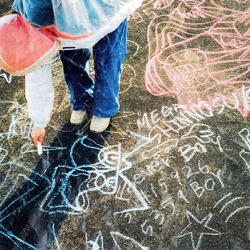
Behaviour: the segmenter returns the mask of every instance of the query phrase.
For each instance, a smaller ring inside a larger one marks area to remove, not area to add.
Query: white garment
[[[132,13],[142,4],[142,0],[93,0],[89,1],[75,0],[53,0],[53,6],[55,22],[55,25],[58,31],[73,36],[67,38],[59,35],[58,39],[60,45],[60,49],[74,48],[75,49],[92,47],[102,38],[113,31]],[[87,36],[86,37],[80,38],[82,34]],[[70,14],[74,12],[74,15]]]
[[[34,122],[34,126],[39,128],[43,128],[47,126],[50,120],[50,116],[53,108],[54,96],[54,91],[52,79],[52,72],[51,63],[44,66],[25,76],[25,93],[28,104],[28,108],[29,116],[32,120]]]

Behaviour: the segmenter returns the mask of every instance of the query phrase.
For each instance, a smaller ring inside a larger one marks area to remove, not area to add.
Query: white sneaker
[[[110,118],[101,118],[93,115],[91,121],[90,127],[90,131],[98,133],[100,133],[107,129],[110,123]]]
[[[86,119],[87,121],[87,112],[82,110],[73,110],[71,114],[70,123],[74,125],[78,125],[82,124]]]

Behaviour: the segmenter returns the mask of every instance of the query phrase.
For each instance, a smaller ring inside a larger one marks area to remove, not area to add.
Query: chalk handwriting
[[[86,244],[87,244],[86,250],[102,250],[106,249],[104,247],[103,236],[101,231],[100,230],[95,240],[89,240],[88,237],[87,233],[85,233]]]

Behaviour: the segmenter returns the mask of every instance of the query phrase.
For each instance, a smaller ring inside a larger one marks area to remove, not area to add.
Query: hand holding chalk
[[[45,128],[41,128],[33,127],[33,129],[31,135],[32,139],[34,143],[38,150],[39,147],[40,149],[38,151],[40,154],[42,147],[43,142],[44,144],[45,132]],[[39,145],[40,142],[40,147]]]

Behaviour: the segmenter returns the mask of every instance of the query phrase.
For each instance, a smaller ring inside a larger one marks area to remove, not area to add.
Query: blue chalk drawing
[[[50,190],[47,194],[41,205],[41,210],[51,214],[55,213],[78,214],[85,212],[88,208],[90,203],[88,193],[93,192],[100,192],[105,195],[110,194],[115,194],[118,189],[118,180],[123,180],[134,193],[140,204],[140,206],[126,209],[122,211],[118,211],[115,213],[125,213],[131,211],[145,210],[149,208],[147,203],[132,181],[123,173],[132,168],[132,163],[126,160],[126,156],[122,158],[121,151],[121,145],[119,144],[102,148],[88,145],[85,143],[89,135],[85,135],[74,142],[70,150],[71,166],[58,165],[55,169],[51,180],[52,184]],[[74,156],[75,147],[80,145],[85,148],[98,151],[97,162],[93,164],[78,165]],[[80,178],[84,179],[78,188],[77,194],[73,202],[71,202],[67,194],[67,189],[69,186],[70,181],[79,179]],[[62,200],[58,205],[58,199]],[[58,185],[58,180],[59,178],[60,185]]]

